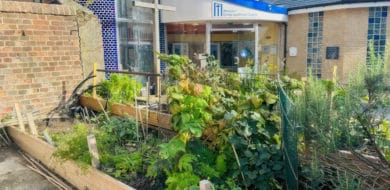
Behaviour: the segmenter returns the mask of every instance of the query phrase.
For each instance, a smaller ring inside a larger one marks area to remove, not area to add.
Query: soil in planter
[[[38,127],[38,131],[41,136],[46,128],[47,129],[49,134],[55,134],[64,133],[70,131],[75,124],[82,121],[72,118],[57,118],[55,119],[51,119],[49,123],[48,120],[49,119],[39,120],[41,121],[36,121]]]

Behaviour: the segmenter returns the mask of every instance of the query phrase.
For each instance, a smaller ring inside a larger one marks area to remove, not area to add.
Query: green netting
[[[294,105],[292,101],[288,97],[282,87],[279,87],[280,108],[281,112],[282,126],[282,132],[283,152],[285,164],[285,173],[287,185],[287,190],[294,190],[298,189],[298,153],[296,128],[297,126],[295,123],[295,114]]]

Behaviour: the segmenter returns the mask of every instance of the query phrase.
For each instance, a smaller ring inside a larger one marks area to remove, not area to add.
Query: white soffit
[[[390,6],[390,2],[375,2],[371,3],[362,3],[344,4],[335,5],[323,6],[315,7],[302,9],[292,10],[288,12],[288,15],[302,14],[307,13],[317,12],[324,11],[328,11],[344,9],[363,8],[375,7]]]

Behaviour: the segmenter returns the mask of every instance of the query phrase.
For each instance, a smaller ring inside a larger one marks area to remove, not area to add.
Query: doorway
[[[220,61],[221,68],[223,68],[233,72],[236,72],[239,67],[243,67],[253,65],[255,57],[255,40],[256,34],[255,29],[252,24],[237,24],[229,23],[227,24],[212,24],[211,31],[211,48],[210,46],[211,53],[214,57]]]

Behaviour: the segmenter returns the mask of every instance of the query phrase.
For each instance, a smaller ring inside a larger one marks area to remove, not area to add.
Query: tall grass
[[[304,150],[304,154],[316,155],[311,157],[311,178],[316,178],[319,174],[324,173],[318,163],[318,157],[325,156],[330,153],[342,149],[358,151],[367,148],[366,145],[373,147],[379,157],[386,165],[387,161],[390,157],[390,132],[388,129],[390,126],[389,118],[390,102],[389,92],[390,92],[387,51],[384,55],[376,53],[371,42],[369,56],[366,63],[362,64],[357,64],[355,69],[351,74],[346,85],[338,82],[335,75],[333,80],[322,80],[309,75],[300,95],[295,98],[295,105],[297,122],[303,129],[303,140],[301,150]],[[337,175],[333,175],[333,179],[326,179],[334,184],[336,189],[359,189],[363,188],[359,178],[345,171],[337,171]],[[318,186],[319,181],[313,181],[312,188]]]

